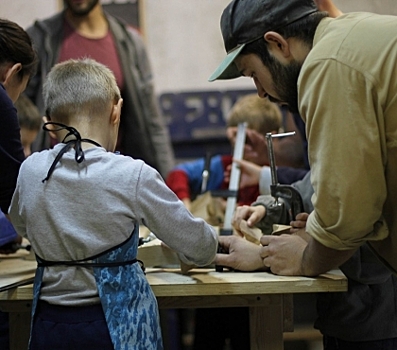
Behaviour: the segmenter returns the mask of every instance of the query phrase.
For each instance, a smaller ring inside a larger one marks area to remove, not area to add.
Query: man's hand
[[[302,263],[303,253],[308,243],[304,239],[297,235],[284,234],[279,236],[267,235],[262,236],[261,241],[260,241],[262,245],[260,254],[263,261],[264,266],[269,267],[272,272],[279,275],[303,275],[303,272],[301,268]]]
[[[324,273],[343,264],[354,254],[355,250],[336,250],[323,245],[311,237],[307,241],[298,235],[294,234],[292,235],[270,236],[263,236],[261,239],[262,248],[261,249],[261,255],[264,265],[270,268],[273,273],[281,275],[291,275],[314,276]]]
[[[235,235],[230,236],[219,236],[219,243],[221,246],[228,254],[217,253],[214,262],[217,265],[231,268],[242,271],[246,271],[265,270],[262,259],[260,255],[260,251],[261,247],[255,244],[250,242],[243,238]]]
[[[253,206],[249,206],[245,205],[243,206],[238,206],[235,211],[233,216],[232,223],[233,227],[241,234],[240,229],[240,224],[242,220],[246,220],[249,227],[252,227],[264,217],[266,213],[266,209],[264,205]]]

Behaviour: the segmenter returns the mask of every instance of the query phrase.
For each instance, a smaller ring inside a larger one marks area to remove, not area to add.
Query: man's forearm
[[[350,258],[354,254],[355,250],[337,250],[329,248],[323,245],[314,239],[312,237],[304,251],[302,259],[302,274],[306,276],[315,276],[328,271],[332,269],[337,268]]]

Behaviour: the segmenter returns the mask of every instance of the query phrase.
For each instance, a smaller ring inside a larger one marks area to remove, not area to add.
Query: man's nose
[[[259,79],[254,78],[254,82],[257,90],[258,96],[261,98],[266,98],[268,95],[258,80]]]

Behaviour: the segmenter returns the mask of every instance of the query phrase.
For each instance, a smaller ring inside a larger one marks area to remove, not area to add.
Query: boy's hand
[[[239,167],[241,171],[239,188],[242,188],[259,184],[260,176],[261,171],[262,167],[256,164],[246,160],[242,160],[232,159]],[[231,166],[227,166],[224,176],[226,181],[230,181]]]
[[[309,214],[307,213],[300,213],[296,215],[296,220],[289,222],[292,227],[290,230],[290,234],[294,234],[299,236],[308,242],[310,237],[306,232],[305,230],[306,224]]]
[[[266,209],[263,205],[253,206],[249,206],[246,205],[242,206],[238,206],[235,211],[232,222],[233,227],[238,231],[241,236],[242,234],[240,231],[240,226],[241,220],[246,220],[249,227],[252,227],[264,217],[266,213]]]
[[[297,213],[295,220],[291,221],[290,224],[292,227],[290,231],[292,233],[294,233],[301,229],[305,228],[306,226],[307,219],[309,215],[308,213],[299,213],[298,215]]]
[[[262,134],[255,130],[247,128],[246,131],[246,142],[244,146],[244,154],[243,158],[250,161],[260,165],[268,164],[269,160],[268,159],[267,140]],[[226,134],[233,148],[235,143],[237,134],[237,127],[228,127],[226,130]]]

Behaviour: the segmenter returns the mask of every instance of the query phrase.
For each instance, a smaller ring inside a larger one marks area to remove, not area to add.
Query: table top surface
[[[174,294],[176,290],[179,295],[193,296],[204,295],[224,295],[228,294],[241,295],[266,294],[280,294],[318,292],[338,292],[347,290],[347,278],[338,270],[332,271],[314,278],[303,277],[299,276],[280,276],[267,272],[238,272],[226,270],[222,272],[217,272],[212,268],[202,268],[190,270],[187,274],[182,274],[179,269],[155,268],[147,269],[147,278],[156,296],[168,296]]]
[[[347,278],[338,270],[333,270],[325,274],[313,278],[297,276],[280,276],[267,272],[236,272],[225,269],[221,272],[216,272],[214,268],[198,268],[190,270],[186,274],[182,274],[179,268],[146,268],[146,276],[154,292],[157,297],[184,296],[201,296],[240,295],[305,293],[320,292],[338,292],[347,291]],[[37,262],[19,257],[19,258],[0,259],[0,292],[0,300],[21,300],[32,299],[32,284],[16,288],[8,288],[19,283],[31,283]]]

